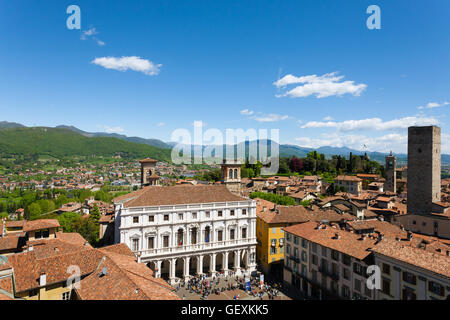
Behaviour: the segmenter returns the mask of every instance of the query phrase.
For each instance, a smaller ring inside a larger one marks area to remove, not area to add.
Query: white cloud
[[[88,30],[82,31],[82,33],[80,37],[81,40],[86,40],[90,37],[100,46],[104,46],[105,44],[106,43],[102,41],[96,37],[95,36],[100,32],[97,32],[96,28],[93,27]]]
[[[241,110],[240,113],[243,115],[251,115],[255,112],[248,109],[243,109],[245,110]]]
[[[328,116],[323,119],[325,121],[329,121],[334,120],[331,116]]]
[[[104,128],[105,132],[110,133],[122,133],[126,131],[122,128],[118,126],[114,127],[110,127],[105,125],[104,127],[103,125],[103,130]]]
[[[263,115],[251,117],[253,119],[259,122],[274,122],[284,120],[290,118],[286,115],[272,114],[261,114]]]
[[[387,130],[404,129],[410,126],[414,126],[435,125],[439,123],[439,121],[433,117],[412,116],[388,121],[384,121],[379,118],[373,118],[358,120],[348,120],[340,122],[328,121],[324,122],[318,121],[312,121],[305,124],[300,128],[335,128],[341,131],[368,130]]]
[[[133,70],[134,71],[141,72],[147,75],[151,76],[159,74],[160,70],[161,64],[155,64],[147,59],[143,59],[139,57],[135,56],[124,56],[119,58],[115,57],[105,57],[97,58],[91,62],[107,69],[111,69],[121,71]]]
[[[349,81],[349,80],[340,82],[345,76],[337,76],[336,72],[328,73],[321,76],[314,75],[310,75],[298,77],[289,74],[273,83],[278,88],[284,88],[289,85],[294,84],[302,84],[282,94],[276,95],[276,97],[280,97],[289,96],[294,98],[305,97],[312,95],[314,95],[318,98],[322,98],[332,96],[341,96],[345,94],[350,94],[354,96],[358,96],[366,89],[367,85],[365,84],[355,84],[354,81]]]
[[[86,31],[83,31],[83,34],[87,36],[91,36],[99,33],[96,30],[96,28],[92,28]]]
[[[165,125],[165,122],[160,122],[156,124],[158,125],[156,126],[161,127]]]
[[[450,103],[446,101],[442,103],[432,102],[430,102],[424,106],[419,106],[416,108],[421,109],[427,109],[440,107],[445,106],[450,104]]]

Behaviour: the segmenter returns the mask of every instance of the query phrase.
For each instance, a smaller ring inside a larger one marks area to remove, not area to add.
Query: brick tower
[[[408,127],[408,168],[407,191],[407,209],[409,214],[415,214],[426,215],[431,213],[433,202],[438,202],[441,198],[440,182],[441,168],[441,131],[440,127],[434,126],[426,126],[422,127]]]
[[[391,150],[390,155],[386,156],[385,161],[385,167],[386,179],[385,190],[388,191],[393,192],[397,192],[396,179],[396,156],[393,156]]]

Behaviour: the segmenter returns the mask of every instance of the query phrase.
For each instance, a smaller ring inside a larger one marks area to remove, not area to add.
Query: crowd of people
[[[183,289],[192,294],[200,295],[203,300],[207,299],[211,295],[220,295],[225,292],[240,290],[244,291],[249,295],[263,300],[264,295],[267,295],[268,299],[272,300],[279,295],[279,291],[282,287],[282,284],[278,283],[261,283],[259,276],[253,276],[247,277],[243,276],[237,276],[233,271],[226,275],[223,273],[215,273],[209,277],[205,275],[196,275],[185,281],[181,280],[176,286],[175,291],[178,292]],[[242,296],[236,293],[233,297],[234,300],[239,300]],[[186,294],[183,294],[183,299],[186,299]],[[250,279],[250,283],[246,282]]]

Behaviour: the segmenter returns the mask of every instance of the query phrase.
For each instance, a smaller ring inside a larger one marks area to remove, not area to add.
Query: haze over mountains
[[[88,154],[89,152],[98,153],[113,154],[115,149],[127,152],[135,153],[137,157],[147,152],[147,156],[151,156],[163,160],[167,160],[170,156],[170,149],[177,143],[171,142],[164,142],[158,139],[147,139],[139,137],[129,137],[125,135],[115,133],[97,132],[86,132],[73,126],[60,125],[53,128],[49,127],[27,127],[19,123],[14,122],[0,121],[0,152],[9,151],[13,153],[40,152],[49,153],[56,152],[57,155],[82,153],[80,155]],[[325,155],[327,157],[334,155],[348,156],[351,152],[356,155],[362,155],[365,153],[373,160],[384,163],[385,153],[373,151],[365,151],[357,150],[346,147],[339,147],[323,146],[316,149],[286,144],[280,144],[279,147],[280,156],[287,157],[295,156],[300,157],[304,157],[310,152],[314,150]],[[407,154],[397,154],[399,164],[406,164],[407,160]],[[450,155],[442,154],[442,164],[450,164]],[[39,131],[40,140],[36,138],[36,131],[31,132],[29,131],[36,128],[46,129]],[[258,141],[247,142],[245,144],[246,151],[251,146],[258,143]],[[267,141],[269,147],[273,141]],[[120,142],[120,140],[131,143],[131,144]],[[136,145],[146,145],[147,147],[138,146]],[[197,146],[192,146],[193,151]],[[4,131],[10,131],[7,135]],[[132,152],[135,147],[136,152]],[[53,140],[53,149],[51,145]]]

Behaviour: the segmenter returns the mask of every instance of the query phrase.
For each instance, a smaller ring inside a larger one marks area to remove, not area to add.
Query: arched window
[[[234,179],[238,179],[238,169],[234,169]]]
[[[233,170],[231,169],[229,169],[229,179],[233,179]]]

